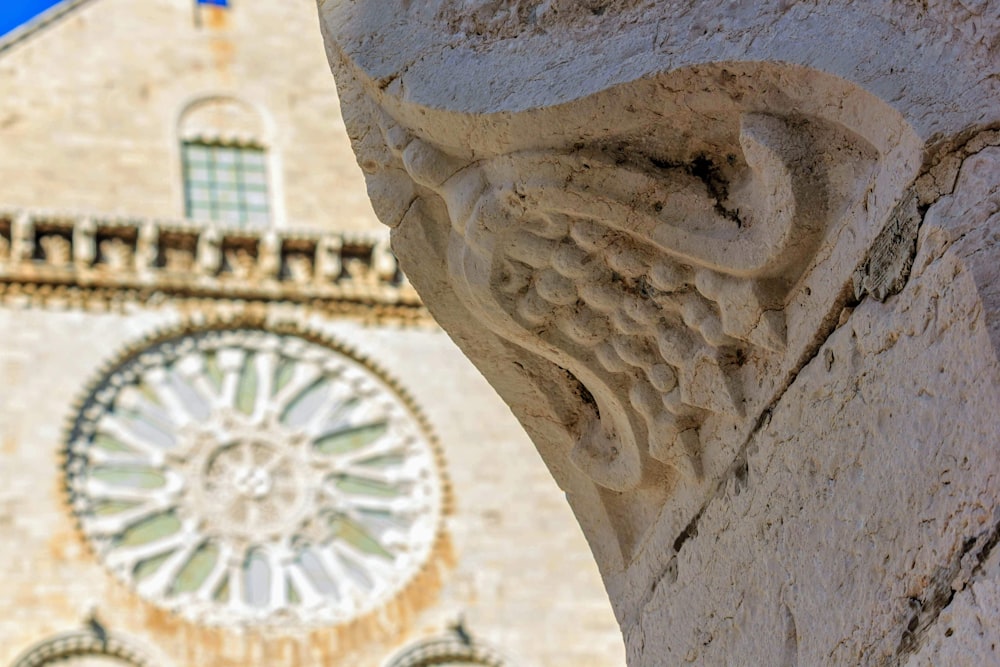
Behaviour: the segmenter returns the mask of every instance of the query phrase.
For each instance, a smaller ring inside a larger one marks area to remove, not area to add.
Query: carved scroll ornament
[[[600,486],[620,492],[664,479],[664,464],[691,478],[701,475],[701,427],[710,415],[739,420],[768,397],[756,396],[763,362],[784,352],[786,341],[785,303],[830,225],[830,183],[815,163],[814,141],[831,143],[860,167],[870,158],[870,148],[816,121],[747,113],[740,120],[738,154],[731,155],[728,176],[706,158],[685,165],[648,159],[625,162],[599,150],[527,151],[491,158],[457,169],[454,161],[417,138],[397,143],[399,158],[416,184],[434,192],[446,203],[451,225],[447,268],[456,294],[491,331],[562,368],[579,383],[586,416],[570,426],[576,433],[572,461]]]
[[[488,113],[422,106],[357,74],[355,62],[333,60],[359,159],[376,212],[392,230],[393,250],[429,310],[511,406],[568,496],[598,557],[612,571],[639,568],[647,556],[662,572],[669,554],[642,552],[642,545],[675,540],[742,461],[751,434],[854,299],[853,276],[902,201],[920,166],[923,143],[896,111],[852,83],[815,70],[772,63],[716,63],[667,71],[554,106]]]

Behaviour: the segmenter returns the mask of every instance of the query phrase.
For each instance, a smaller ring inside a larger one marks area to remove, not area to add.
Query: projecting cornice
[[[247,229],[191,222],[35,211],[0,212],[0,290],[9,299],[24,296],[72,306],[89,294],[98,294],[101,300],[151,305],[168,299],[305,304],[316,310],[343,314],[353,310],[367,319],[427,321],[421,302],[400,271],[383,235],[334,233],[308,230]]]

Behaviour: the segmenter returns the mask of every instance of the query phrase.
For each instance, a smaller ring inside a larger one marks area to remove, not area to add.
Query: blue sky
[[[57,4],[62,0],[0,0],[0,37],[53,5]]]

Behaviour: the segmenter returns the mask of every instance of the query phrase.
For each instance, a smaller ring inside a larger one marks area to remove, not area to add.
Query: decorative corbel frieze
[[[42,293],[49,294],[52,284],[67,289],[99,290],[103,293],[120,292],[125,299],[165,292],[178,297],[196,294],[209,298],[275,301],[337,305],[355,304],[359,313],[365,304],[382,304],[420,312],[416,319],[427,319],[415,292],[401,276],[384,234],[340,234],[317,230],[253,230],[181,221],[169,221],[25,210],[14,213],[0,210],[0,291],[20,292],[22,287],[46,286]]]

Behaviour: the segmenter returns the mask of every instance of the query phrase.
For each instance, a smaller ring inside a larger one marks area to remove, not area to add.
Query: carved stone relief
[[[709,415],[738,421],[770,400],[760,374],[779,365],[786,348],[786,304],[844,203],[836,200],[845,194],[830,171],[851,169],[856,192],[866,187],[876,152],[868,142],[816,119],[747,114],[741,118],[738,139],[724,169],[704,156],[690,164],[672,164],[633,154],[630,162],[600,147],[564,151],[524,152],[494,157],[456,170],[454,162],[417,138],[400,143],[396,154],[416,183],[444,199],[451,221],[448,272],[461,299],[494,332],[559,366],[579,382],[588,414],[575,425],[574,462],[600,485],[617,491],[663,482],[663,463],[694,479],[702,474],[700,429]],[[839,154],[840,165],[815,164],[832,146]]]
[[[737,516],[710,535],[697,533],[709,515],[747,489],[755,441],[780,405],[804,424],[813,423],[812,402],[781,404],[832,332],[848,325],[859,299],[889,299],[907,284],[926,207],[952,188],[959,163],[998,126],[994,17],[967,3],[931,2],[917,11],[902,2],[743,4],[622,2],[435,2],[402,4],[391,16],[370,2],[320,3],[321,21],[348,128],[376,211],[389,228],[400,264],[430,310],[521,419],[576,513],[599,562],[634,665],[672,664],[665,649],[671,620],[697,607],[733,626],[715,646],[754,645],[753,633],[723,601],[774,577],[800,596],[827,607],[840,599],[821,584],[788,575],[782,563],[806,561],[785,527],[756,527],[757,517]],[[744,589],[723,575],[701,580],[710,558],[684,546],[698,541],[704,554],[738,528],[755,535],[747,544],[757,578]],[[806,513],[845,507],[863,524],[882,509],[820,494],[802,501]],[[788,484],[811,486],[804,474],[769,471],[752,495],[764,505]],[[808,442],[791,435],[779,445],[794,453],[829,447],[850,460],[852,442]],[[873,554],[856,562],[872,577],[902,578]],[[748,606],[739,613],[792,619],[795,610]],[[844,628],[871,624],[868,612],[845,611]],[[681,565],[692,593],[670,600]],[[859,365],[827,356],[825,366],[848,374]],[[836,630],[828,646],[851,645],[857,640]],[[974,505],[990,494],[978,487],[961,499]],[[910,449],[890,433],[886,451]],[[873,533],[895,545],[899,538],[885,528]],[[793,645],[780,664],[797,662]],[[852,488],[871,490],[859,477]]]
[[[122,238],[112,237],[101,240],[98,245],[98,253],[100,264],[104,266],[110,271],[123,271],[132,267],[134,263],[134,247]]]
[[[65,236],[55,233],[50,234],[40,234],[38,241],[38,245],[41,251],[42,258],[46,264],[52,267],[69,267],[72,257],[72,248],[71,241]]]
[[[747,437],[853,296],[852,278],[915,174],[919,144],[900,117],[870,95],[844,82],[791,66],[724,64],[682,70],[601,93],[575,104],[581,110],[543,111],[564,135],[550,136],[514,114],[507,125],[486,121],[465,147],[448,136],[445,123],[426,122],[393,96],[360,98],[356,107],[374,128],[356,145],[377,212],[391,228],[402,266],[418,289],[442,298],[428,307],[493,381],[520,393],[525,386],[552,403],[513,407],[530,430],[561,423],[564,434],[541,445],[561,484],[589,493],[562,463],[564,457],[594,485],[606,516],[591,543],[617,543],[617,562],[631,561],[653,529],[679,535],[720,479],[737,462]],[[630,115],[595,131],[582,120],[605,105],[622,105]],[[808,84],[850,102],[835,110],[821,100],[800,97]],[[698,81],[708,81],[697,104],[679,93]],[[883,110],[879,125],[857,110],[866,104]],[[489,354],[477,340],[484,330],[497,338]],[[496,365],[496,357],[516,359],[513,367]],[[887,169],[887,161],[899,161],[906,169]]]
[[[449,206],[453,237],[448,266],[456,287],[496,333],[549,359],[579,380],[594,409],[578,428],[573,460],[601,485],[621,492],[641,484],[650,458],[694,477],[701,473],[699,429],[708,413],[743,418],[757,381],[742,369],[750,358],[783,353],[786,333],[784,304],[827,228],[827,184],[802,168],[813,141],[838,142],[863,174],[871,149],[808,127],[808,122],[751,114],[742,119],[739,141],[745,168],[734,180],[724,181],[707,165],[620,164],[598,151],[523,153],[492,158],[437,183],[432,149],[417,140],[406,145],[399,155],[419,184],[436,190]]]
[[[256,253],[252,249],[245,247],[235,247],[225,251],[225,273],[229,274],[236,279],[247,280],[254,276],[257,264],[257,260]]]
[[[313,260],[308,254],[301,252],[290,252],[285,256],[285,261],[290,279],[297,284],[307,284],[312,281],[314,275]]]

